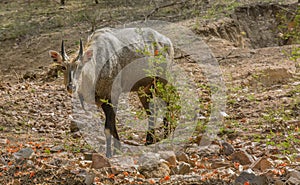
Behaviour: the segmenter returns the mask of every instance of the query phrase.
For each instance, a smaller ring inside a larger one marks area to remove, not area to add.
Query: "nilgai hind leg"
[[[139,92],[139,97],[141,104],[142,102],[143,107],[145,110],[149,120],[148,123],[148,128],[146,137],[146,141],[145,145],[149,145],[157,142],[157,140],[155,136],[155,120],[157,115],[156,112],[157,111],[155,106],[151,106],[151,100],[153,97],[153,92],[151,89],[155,88],[155,85],[152,83],[150,84],[144,88],[142,92]],[[169,123],[167,117],[167,116],[169,113],[167,112],[163,119],[164,131],[164,138],[165,140],[168,136],[170,132],[169,129]],[[168,108],[169,104],[170,103],[166,102],[167,109],[169,110]],[[161,81],[165,84],[164,85],[167,83],[164,81]]]

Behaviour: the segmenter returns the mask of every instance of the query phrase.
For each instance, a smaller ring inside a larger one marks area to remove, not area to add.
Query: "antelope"
[[[70,58],[65,52],[64,41],[62,41],[60,53],[52,50],[48,52],[53,61],[64,67],[64,84],[68,93],[77,93],[83,108],[84,108],[83,102],[92,102],[103,109],[105,116],[105,125],[104,131],[106,139],[106,157],[112,157],[111,146],[113,137],[114,145],[114,155],[121,147],[119,136],[116,127],[116,115],[118,100],[121,93],[126,92],[137,92],[142,89],[147,96],[138,93],[142,105],[146,112],[148,119],[148,128],[145,145],[149,145],[155,143],[153,114],[148,97],[153,97],[153,91],[149,90],[153,87],[155,79],[165,84],[169,82],[161,76],[156,76],[152,77],[145,75],[145,68],[149,67],[150,58],[157,56],[161,53],[170,62],[174,56],[174,50],[171,40],[167,37],[150,28],[125,28],[121,29],[104,28],[95,31],[88,39],[87,43],[84,48],[82,41],[80,40],[78,55]],[[164,125],[168,126],[168,121],[164,118]],[[163,71],[167,70],[164,64]],[[148,52],[140,52],[145,50],[146,48]],[[94,87],[94,90],[87,90]]]

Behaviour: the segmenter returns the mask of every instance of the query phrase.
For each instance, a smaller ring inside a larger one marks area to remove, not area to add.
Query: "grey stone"
[[[64,147],[60,145],[59,146],[55,146],[51,148],[50,147],[50,152],[57,152],[65,150],[64,149]]]
[[[85,182],[84,180],[85,185],[92,185],[94,181],[95,175],[94,173],[87,173],[85,176]]]
[[[290,171],[287,175],[287,179],[288,178],[286,182],[287,185],[299,185],[300,183],[300,172],[295,170]]]
[[[232,145],[226,142],[223,142],[222,145],[223,149],[222,150],[224,154],[228,156],[229,155],[231,155],[235,150]]]
[[[12,155],[18,160],[27,159],[29,159],[31,157],[34,152],[32,148],[23,148],[21,149],[17,152]]]
[[[159,159],[159,154],[148,152],[150,153],[143,154],[139,159],[139,166],[138,168],[139,172],[147,178],[162,178],[170,174],[170,169],[168,165],[164,162],[160,160]]]
[[[255,174],[243,171],[236,179],[235,182],[236,185],[244,185],[245,182],[250,182],[248,183],[255,185],[253,184],[258,185],[264,185],[268,184],[268,180],[266,176],[264,175],[260,176],[256,176]]]

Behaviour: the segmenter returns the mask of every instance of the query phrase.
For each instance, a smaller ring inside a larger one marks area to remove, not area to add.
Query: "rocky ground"
[[[176,61],[197,83],[202,105],[195,133],[189,140],[175,151],[146,152],[142,155],[116,156],[107,160],[101,153],[96,153],[104,140],[97,129],[103,118],[102,112],[97,113],[92,106],[89,113],[81,113],[88,121],[88,132],[82,128],[82,124],[76,124],[72,97],[65,92],[60,68],[52,65],[20,73],[16,66],[5,68],[10,73],[3,72],[0,83],[0,184],[240,184],[244,185],[251,184],[261,185],[266,184],[300,184],[300,137],[299,133],[300,119],[300,80],[299,69],[296,62],[289,59],[287,54],[297,46],[288,40],[281,39],[280,34],[281,30],[276,29],[280,22],[276,16],[282,9],[292,13],[296,5],[260,4],[238,7],[230,17],[201,21],[197,18],[184,20],[177,23],[189,28],[207,43],[218,61],[227,89],[227,104],[222,125],[217,137],[208,147],[199,146],[210,114],[211,92],[201,68],[194,62],[180,55]],[[124,147],[144,145],[145,132],[127,127],[123,120],[118,119],[118,127]],[[39,49],[39,44],[35,40],[42,42],[49,40],[49,36],[41,35],[39,39],[33,37],[31,46],[37,49],[38,59],[43,57],[40,53],[48,51],[48,47]],[[15,51],[23,50],[12,58],[25,56],[30,62],[28,51],[31,47],[23,49],[19,45],[15,45]],[[133,96],[132,105],[135,112],[140,107]],[[2,67],[6,61],[1,60]]]

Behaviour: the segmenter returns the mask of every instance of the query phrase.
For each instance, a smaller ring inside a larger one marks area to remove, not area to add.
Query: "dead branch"
[[[176,2],[178,1],[171,2],[160,6],[159,7],[156,3],[156,8],[152,10],[149,14],[145,16],[145,20],[148,20],[150,16],[151,16],[155,13],[161,9],[177,5],[182,4],[183,4],[188,0],[183,0],[181,1]]]
[[[180,59],[186,58],[190,56],[189,54],[184,54],[186,55],[181,55],[177,57],[174,57],[175,60]]]
[[[298,14],[297,13],[288,9],[278,5],[275,5],[276,7],[288,13],[291,13],[294,17]]]
[[[228,59],[231,54],[232,54],[234,50],[231,50],[226,56],[220,57],[216,57],[219,58],[218,61],[219,62],[223,60]],[[234,58],[235,58],[235,57],[234,56]]]

